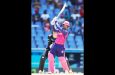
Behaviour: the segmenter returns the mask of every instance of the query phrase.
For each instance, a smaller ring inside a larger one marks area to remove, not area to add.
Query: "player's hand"
[[[57,17],[54,17],[52,21],[51,20],[51,25],[55,25],[56,21],[57,21]]]
[[[56,21],[57,21],[57,17],[54,17],[53,20]]]

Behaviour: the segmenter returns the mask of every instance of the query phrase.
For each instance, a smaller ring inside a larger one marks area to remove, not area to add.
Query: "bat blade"
[[[61,10],[57,16],[57,18],[60,16],[65,9],[66,6],[67,8],[67,4],[65,2]]]

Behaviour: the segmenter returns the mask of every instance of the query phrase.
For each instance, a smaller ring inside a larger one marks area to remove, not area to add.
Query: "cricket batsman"
[[[51,49],[52,44],[54,43],[57,37],[57,32],[59,31],[56,27],[54,21],[56,19],[52,19],[54,20],[51,22],[52,32],[53,33],[48,36],[48,44],[46,48],[44,53],[42,55],[40,61],[38,72],[42,72],[44,70],[44,66],[45,62],[48,57],[48,53]],[[66,56],[66,60],[69,67],[70,68],[68,59],[67,58]]]
[[[70,70],[65,57],[65,51],[64,44],[68,35],[68,29],[70,25],[71,24],[67,21],[64,21],[63,24],[59,24],[57,20],[57,17],[55,17],[52,21],[52,26],[53,24],[56,31],[57,29],[57,39],[56,37],[55,41],[52,46],[51,49],[48,54],[49,67],[49,71],[52,73],[54,73],[54,57],[57,56],[62,66],[63,70],[69,72]]]

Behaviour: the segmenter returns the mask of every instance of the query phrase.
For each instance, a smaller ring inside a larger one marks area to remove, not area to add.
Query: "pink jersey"
[[[65,42],[68,35],[69,34],[64,35],[63,33],[59,32],[58,31],[57,37],[55,41],[56,44],[59,44],[64,45]]]
[[[54,27],[55,31],[57,29],[56,33],[57,31],[57,37],[55,41],[56,45],[57,44],[65,45],[64,44],[68,35],[68,31],[65,29],[61,27],[62,26],[58,24],[58,21]]]

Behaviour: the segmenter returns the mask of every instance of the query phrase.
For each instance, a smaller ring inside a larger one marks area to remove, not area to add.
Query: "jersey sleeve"
[[[67,30],[65,30],[61,27],[60,26],[58,22],[56,22],[56,25],[55,25],[57,29],[65,35],[67,34]]]
[[[59,30],[54,24],[52,27],[51,25],[51,30],[55,32],[59,32]]]

